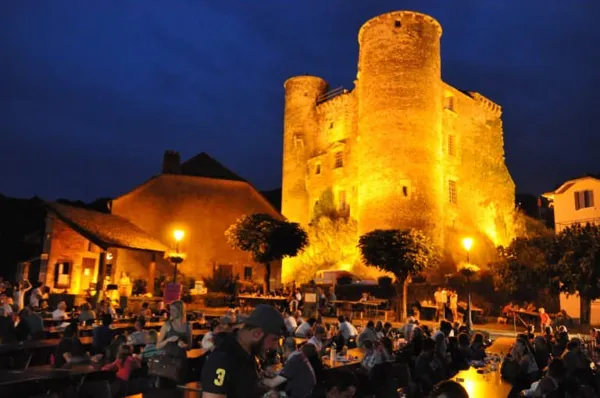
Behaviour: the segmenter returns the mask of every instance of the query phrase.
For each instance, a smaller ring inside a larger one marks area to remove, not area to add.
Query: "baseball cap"
[[[259,304],[245,321],[245,324],[262,329],[265,333],[269,334],[282,335],[284,327],[284,321],[282,315],[277,309],[270,305],[264,304]]]

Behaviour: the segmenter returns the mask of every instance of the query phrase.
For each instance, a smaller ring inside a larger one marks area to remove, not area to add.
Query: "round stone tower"
[[[360,234],[379,228],[420,228],[429,234],[436,242],[441,243],[442,204],[447,202],[447,195],[443,195],[442,135],[441,130],[442,95],[440,40],[442,31],[439,23],[430,16],[408,11],[398,11],[378,16],[366,22],[359,31],[359,62],[356,86],[358,101],[358,228]]]
[[[309,222],[308,218],[309,212],[308,196],[306,189],[307,167],[307,160],[314,150],[317,135],[319,130],[316,109],[317,98],[327,90],[327,82],[319,77],[309,76],[299,76],[290,78],[284,83],[285,93],[282,186],[282,214],[290,220],[305,225]]]

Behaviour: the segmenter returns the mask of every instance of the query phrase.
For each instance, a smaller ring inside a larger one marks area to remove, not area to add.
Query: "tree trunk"
[[[590,323],[591,313],[591,300],[585,298],[580,295],[580,324],[584,325],[588,325]]]
[[[264,278],[265,286],[265,290],[264,294],[268,294],[270,292],[270,288],[271,268],[271,263],[269,262],[267,263],[265,263],[265,274]]]
[[[396,320],[399,322],[403,320],[407,311],[406,299],[407,293],[406,279],[401,280],[399,278],[395,284],[396,288]]]

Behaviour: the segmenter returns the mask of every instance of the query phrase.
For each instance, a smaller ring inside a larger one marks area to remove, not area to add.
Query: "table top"
[[[287,297],[281,296],[265,296],[251,295],[241,294],[237,296],[237,298],[246,299],[251,299],[270,300],[277,300],[275,301],[287,300]]]
[[[477,369],[472,367],[467,370],[460,371],[453,379],[462,385],[467,391],[470,397],[501,398],[506,398],[509,394],[512,388],[512,385],[502,379],[499,371],[492,371],[489,373],[484,374],[478,373]]]
[[[347,356],[351,356],[353,359],[346,361],[342,361],[336,360],[332,363],[330,356],[326,355],[323,356],[323,363],[331,368],[336,368],[355,365],[361,363],[364,357],[364,352],[358,348],[348,349]]]

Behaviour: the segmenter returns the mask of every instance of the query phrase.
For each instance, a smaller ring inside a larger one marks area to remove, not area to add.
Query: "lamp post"
[[[184,257],[179,251],[179,244],[185,235],[184,230],[180,230],[176,229],[178,230],[174,230],[173,234],[176,244],[176,250],[175,254],[171,256],[170,260],[174,265],[174,270],[173,283],[176,283],[177,273],[177,268],[179,263],[183,262]]]
[[[469,237],[465,237],[462,241],[463,246],[466,252],[467,258],[467,262],[466,266],[461,270],[463,274],[467,280],[468,296],[467,307],[467,327],[470,332],[473,325],[472,321],[471,300],[471,284],[470,282],[471,278],[475,273],[475,269],[470,264],[470,251],[473,245],[473,239]]]

